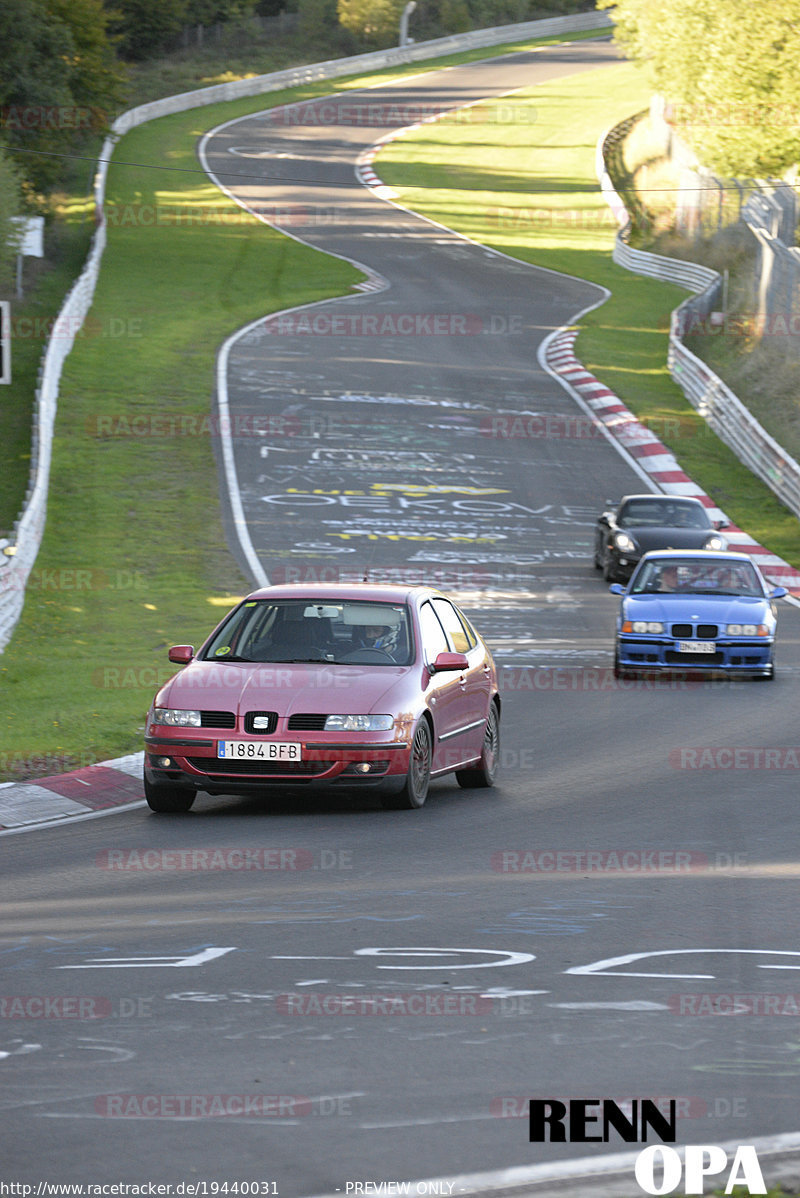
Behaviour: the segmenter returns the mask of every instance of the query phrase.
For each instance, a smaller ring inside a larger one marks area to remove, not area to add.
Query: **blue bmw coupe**
[[[787,594],[785,587],[770,587],[750,558],[744,553],[716,553],[701,550],[651,552],[644,555],[626,587],[614,583],[609,590],[622,597],[616,628],[613,670],[618,677],[657,671],[711,671],[772,679],[775,668],[776,609],[773,601]]]

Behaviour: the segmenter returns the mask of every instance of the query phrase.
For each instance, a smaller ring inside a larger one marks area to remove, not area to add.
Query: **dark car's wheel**
[[[602,567],[603,576],[604,580],[610,583],[619,581],[619,576],[610,554],[607,554],[604,559]]]
[[[151,810],[160,813],[179,813],[189,811],[196,797],[196,791],[192,789],[171,782],[159,783],[151,783],[145,775],[144,782],[145,797]]]
[[[500,751],[500,731],[499,714],[496,704],[492,703],[487,720],[481,757],[479,762],[476,766],[456,771],[457,782],[463,788],[488,788],[494,785],[499,765]]]
[[[432,757],[432,740],[430,728],[426,719],[421,717],[414,731],[408,771],[402,788],[399,793],[383,797],[383,806],[392,809],[417,809],[423,806],[427,797],[430,780]]]

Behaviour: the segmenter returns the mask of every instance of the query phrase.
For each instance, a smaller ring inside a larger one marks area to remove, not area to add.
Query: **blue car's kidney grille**
[[[672,636],[676,638],[685,639],[707,639],[712,640],[716,639],[719,633],[718,625],[714,624],[698,624],[695,629],[695,625],[688,623],[677,623],[672,625]]]

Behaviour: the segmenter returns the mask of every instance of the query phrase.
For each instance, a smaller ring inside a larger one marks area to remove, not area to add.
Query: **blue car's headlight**
[[[628,621],[623,622],[621,631],[624,633],[645,634],[663,634],[665,630],[663,622],[653,621]]]
[[[769,635],[769,630],[767,625],[761,624],[728,624],[726,627],[726,634],[732,636],[745,636],[752,637]]]

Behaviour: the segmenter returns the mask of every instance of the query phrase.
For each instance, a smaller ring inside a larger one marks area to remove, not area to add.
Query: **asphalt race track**
[[[269,419],[273,436],[233,436],[246,536],[271,580],[410,577],[456,594],[495,647],[503,681],[503,776],[495,791],[469,792],[439,780],[423,811],[385,812],[368,794],[299,800],[199,798],[189,816],[159,818],[140,808],[4,839],[3,1020],[0,1029],[5,1176],[61,1182],[272,1182],[285,1198],[348,1192],[347,1185],[485,1172],[491,1190],[502,1170],[634,1149],[634,1144],[529,1144],[526,1117],[529,1098],[677,1099],[678,1143],[746,1143],[797,1130],[800,1093],[797,784],[800,759],[792,694],[800,660],[798,610],[781,603],[776,682],[615,682],[610,647],[615,602],[591,564],[592,525],[604,499],[645,485],[606,439],[583,436],[511,438],[498,433],[497,415],[547,414],[569,429],[575,403],[536,363],[541,338],[602,298],[596,288],[496,256],[377,198],[354,179],[357,157],[388,130],[384,110],[373,125],[315,120],[307,105],[306,124],[269,112],[224,126],[204,141],[203,156],[214,177],[244,204],[287,212],[287,232],[368,267],[371,290],[252,326],[229,345],[226,392],[234,428]],[[368,92],[369,104],[395,108],[459,105],[614,61],[613,47],[599,40],[434,72]]]

